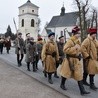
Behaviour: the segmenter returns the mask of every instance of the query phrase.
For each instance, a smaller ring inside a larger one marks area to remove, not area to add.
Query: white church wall
[[[64,36],[64,31],[65,29],[66,34],[65,32],[66,36],[65,34],[66,38],[66,40],[69,39],[70,35],[67,33],[69,32],[71,32],[73,27],[75,26],[71,26],[69,27],[58,27],[52,28],[48,28],[46,29],[51,29],[53,33],[54,31],[55,33],[55,38],[56,36],[58,41],[58,39],[61,35],[61,33],[62,31]],[[66,30],[69,31],[67,32],[66,33]]]

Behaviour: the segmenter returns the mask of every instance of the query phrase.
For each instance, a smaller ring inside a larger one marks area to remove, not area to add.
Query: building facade
[[[22,34],[24,39],[25,39],[25,35],[28,33],[30,33],[31,36],[35,38],[36,41],[37,38],[39,26],[38,28],[38,13],[39,7],[33,4],[33,2],[32,4],[30,0],[27,1],[27,2],[19,7],[19,16],[18,14],[19,18],[19,28],[18,26],[19,30],[18,28],[19,32],[23,33]]]

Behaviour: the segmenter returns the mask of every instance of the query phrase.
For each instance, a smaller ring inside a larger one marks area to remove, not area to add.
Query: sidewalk
[[[14,49],[12,49],[10,53],[10,54],[3,53],[5,54],[1,55],[0,56],[1,60],[2,59],[9,64],[14,67],[20,70],[26,74],[32,77],[38,81],[44,84],[45,85],[49,86],[50,87],[58,92],[59,92],[67,97],[72,98],[97,98],[98,94],[98,91],[93,91],[88,88],[90,87],[85,86],[86,90],[91,92],[91,94],[83,96],[80,95],[79,89],[76,81],[72,79],[67,80],[66,83],[67,90],[65,91],[61,89],[59,85],[60,85],[60,79],[61,78],[57,79],[53,77],[53,80],[54,84],[50,84],[47,82],[47,78],[44,77],[42,70],[43,70],[41,61],[39,61],[39,70],[35,73],[31,70],[29,73],[26,69],[26,64],[24,60],[22,64],[24,64],[20,67],[17,67],[16,56],[14,53]],[[98,86],[98,75],[96,75],[95,80],[96,86]],[[32,70],[32,65],[31,68]]]
[[[45,97],[50,98],[68,98],[63,95],[59,93],[48,87],[37,81],[33,78],[30,77],[19,70],[10,65],[5,63],[6,62],[0,59],[0,98],[47,98]]]

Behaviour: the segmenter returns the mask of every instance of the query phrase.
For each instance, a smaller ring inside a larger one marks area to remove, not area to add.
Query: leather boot
[[[95,91],[98,89],[95,85],[94,82],[94,75],[89,75],[90,77],[90,88]]]
[[[81,95],[90,94],[90,92],[87,92],[84,87],[82,81],[78,81],[78,85],[80,90]]]
[[[17,55],[17,59],[18,67],[22,66],[20,64],[20,60],[19,59],[20,55],[18,53]]]
[[[87,81],[87,78],[88,74],[84,72],[83,75],[83,84],[87,86],[91,86],[90,85]]]
[[[38,65],[36,61],[36,68],[38,71]]]
[[[52,73],[48,73],[48,82],[51,84],[53,84],[52,77]]]
[[[62,77],[61,78],[61,82],[60,86],[63,90],[67,90],[65,86],[65,84],[66,78]]]
[[[60,78],[59,77],[57,74],[57,70],[54,74],[55,79],[56,78]]]
[[[36,69],[36,65],[37,64],[33,63],[33,72],[34,72],[38,71]]]
[[[27,62],[27,70],[30,71],[30,62]]]
[[[47,72],[45,70],[43,71],[45,78],[47,78]]]

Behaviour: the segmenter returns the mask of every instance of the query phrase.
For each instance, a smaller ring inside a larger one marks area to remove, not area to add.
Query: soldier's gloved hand
[[[53,52],[52,55],[52,57],[56,57],[56,52]]]
[[[90,59],[92,57],[89,56],[84,59]]]

